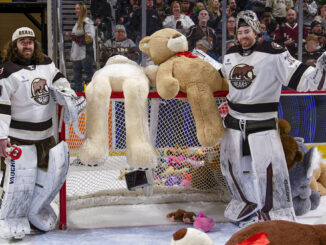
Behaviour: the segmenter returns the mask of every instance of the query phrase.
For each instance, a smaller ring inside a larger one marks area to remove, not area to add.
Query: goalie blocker
[[[68,153],[68,148],[66,142],[61,142],[51,149],[49,153],[49,162],[47,170],[37,169],[37,154],[35,145],[23,146],[19,146],[22,151],[21,157],[17,160],[6,158],[5,162],[7,166],[3,179],[3,185],[1,189],[0,204],[0,237],[5,239],[14,238],[21,238],[30,233],[30,227],[29,222],[34,225],[37,229],[44,231],[48,231],[54,228],[57,217],[50,204],[60,189],[65,180],[69,164]]]

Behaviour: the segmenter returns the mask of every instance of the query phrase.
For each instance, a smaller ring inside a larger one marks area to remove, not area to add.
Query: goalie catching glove
[[[50,89],[51,95],[56,102],[64,107],[64,121],[66,124],[70,124],[78,119],[79,114],[82,112],[86,105],[86,101],[84,97],[78,97],[72,89],[65,87],[57,87],[51,86]]]

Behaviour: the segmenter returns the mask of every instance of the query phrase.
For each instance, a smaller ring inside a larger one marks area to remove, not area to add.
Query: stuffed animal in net
[[[320,159],[320,155],[318,152],[316,147],[309,148],[304,144],[304,140],[301,138],[295,138],[298,144],[300,150],[304,155],[303,161],[296,164],[289,170],[289,176],[291,188],[292,197],[293,205],[295,212],[296,216],[302,215],[308,212],[308,211],[316,209],[319,205],[320,201],[320,193],[315,190],[311,190],[310,185],[313,176],[313,172],[318,166]]]
[[[156,87],[158,92],[161,97],[168,100],[174,98],[180,91],[187,93],[187,99],[190,104],[193,115],[195,120],[198,140],[201,145],[207,147],[216,145],[222,137],[224,133],[224,129],[222,122],[213,93],[215,91],[223,91],[229,89],[226,80],[221,76],[220,72],[207,62],[195,56],[188,52],[188,45],[186,37],[179,32],[173,29],[166,28],[158,31],[142,39],[139,46],[141,51],[148,55],[155,64],[159,66],[156,77]]]
[[[173,235],[173,237],[171,242],[170,245],[214,245],[214,243],[212,239],[205,233],[201,231],[194,228],[183,228],[176,231]]]
[[[275,220],[252,224],[237,232],[230,238],[226,245],[268,245],[326,245],[326,225],[309,225],[286,221]]]
[[[111,92],[114,91],[123,91],[125,100],[126,146],[128,164],[132,167],[154,168],[157,164],[157,157],[153,147],[150,145],[148,122],[148,97],[150,82],[145,69],[140,66],[135,62],[121,55],[117,55],[109,59],[104,67],[97,71],[93,76],[92,80],[88,85],[86,89],[86,98],[87,102],[86,109],[86,135],[80,151],[80,159],[82,163],[92,165],[104,162],[108,155],[109,146],[108,133],[108,116]]]
[[[195,216],[196,218],[196,214],[193,212],[188,212],[182,209],[178,209],[178,210],[169,213],[165,216],[173,222],[176,221],[181,221],[185,223],[186,224],[192,224],[194,221]]]

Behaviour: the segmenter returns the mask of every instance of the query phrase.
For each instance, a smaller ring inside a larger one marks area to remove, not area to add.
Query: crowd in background
[[[165,0],[146,0],[146,35],[150,35],[161,28],[173,28],[187,36],[189,51],[195,48],[199,48],[221,63],[222,47],[222,5],[220,0],[181,0],[177,1]],[[138,44],[141,38],[142,21],[141,0],[121,0],[117,1],[97,0],[88,1],[90,9],[90,16],[94,23],[94,27],[97,31],[97,47],[99,56],[95,59],[100,61],[102,67],[110,56],[121,54],[141,64],[142,56],[138,48]],[[287,47],[293,57],[298,58],[298,36],[299,30],[297,21],[298,6],[299,0],[227,0],[226,44],[227,49],[237,44],[236,35],[236,16],[242,10],[250,9],[255,11],[261,23],[261,32],[258,37],[258,42],[269,41],[274,41]],[[326,5],[318,5],[316,0],[304,0],[303,7],[303,36],[302,61],[310,65],[314,65],[317,59],[326,47]],[[145,65],[152,63],[147,56]]]

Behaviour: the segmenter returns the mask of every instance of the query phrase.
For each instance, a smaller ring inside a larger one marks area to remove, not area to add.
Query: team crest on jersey
[[[246,64],[239,64],[235,66],[234,66],[231,71],[229,77],[230,80],[233,87],[234,87],[237,89],[244,89],[250,86],[251,85],[253,80],[256,76],[253,71],[254,67]]]
[[[283,47],[277,43],[275,42],[271,42],[272,47],[275,49],[282,49]]]
[[[31,90],[32,98],[38,103],[42,105],[45,105],[49,103],[49,88],[47,84],[45,79],[39,78],[37,78],[33,80],[31,84]]]

